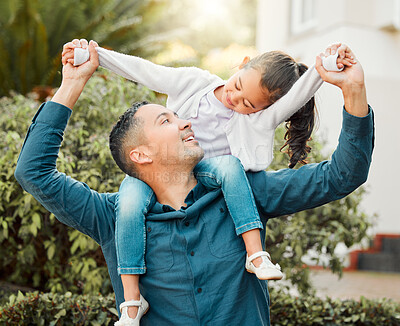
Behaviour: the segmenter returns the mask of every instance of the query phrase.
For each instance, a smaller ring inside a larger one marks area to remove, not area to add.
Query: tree
[[[142,56],[149,55],[159,39],[152,34],[152,26],[158,18],[165,3],[165,0],[89,0],[85,1],[75,0],[2,0],[0,4],[0,97],[9,94],[9,90],[14,90],[22,94],[26,94],[36,86],[55,86],[60,84],[61,53],[63,44],[75,38],[93,39],[103,46]]]

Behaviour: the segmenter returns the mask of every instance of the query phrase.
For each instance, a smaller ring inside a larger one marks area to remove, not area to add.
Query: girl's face
[[[267,89],[263,88],[260,83],[261,81],[261,74],[257,69],[249,68],[241,68],[238,72],[231,76],[227,82],[223,87],[220,101],[228,108],[242,114],[249,114],[257,112],[272,104],[269,98],[269,93]]]

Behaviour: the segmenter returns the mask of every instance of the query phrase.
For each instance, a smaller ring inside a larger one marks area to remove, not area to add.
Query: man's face
[[[195,166],[201,159],[204,155],[204,151],[199,144],[194,138],[194,134],[192,130],[190,121],[179,118],[176,113],[160,105],[152,104],[141,106],[136,115],[144,120],[144,134],[146,135],[148,152],[150,157],[154,163],[173,166],[180,164],[187,166]]]

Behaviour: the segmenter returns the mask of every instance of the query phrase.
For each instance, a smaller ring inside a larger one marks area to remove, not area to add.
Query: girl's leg
[[[263,227],[256,206],[253,194],[243,167],[239,159],[230,155],[224,155],[203,160],[195,167],[194,171],[198,179],[208,188],[217,188],[221,187],[229,212],[235,225],[237,235],[242,235],[246,248],[247,253],[249,257],[256,253],[255,258],[249,262],[257,268],[261,266],[263,270],[261,274],[257,272],[257,276],[262,275],[262,279],[268,279],[270,274],[272,278],[276,279],[281,278],[281,273],[274,270],[279,267],[267,261],[265,257],[268,253],[261,255],[257,255],[263,251],[260,234],[260,231]]]
[[[208,188],[221,188],[229,211],[234,221],[237,235],[240,235],[247,231],[255,229],[263,229],[256,206],[252,191],[245,172],[240,160],[233,156],[229,155],[224,155],[203,160],[197,164],[194,170],[197,178]]]
[[[145,253],[146,236],[145,227],[145,216],[150,208],[154,205],[155,199],[152,189],[145,183],[138,179],[127,176],[121,184],[116,202],[116,246],[118,266],[118,272],[121,276],[124,289],[124,295],[125,301],[140,299],[139,282],[139,275],[144,274],[146,270],[144,257]],[[128,315],[133,318],[136,316],[138,307],[128,307]]]
[[[241,234],[246,247],[246,251],[249,257],[250,256],[254,254],[263,250],[261,240],[260,234],[260,230],[258,229],[252,229]],[[258,257],[253,260],[253,264],[257,267],[262,263],[262,257]]]
[[[252,191],[247,179],[246,175],[240,160],[233,156],[229,155],[224,155],[203,160],[196,166],[194,171],[199,179],[209,188],[221,188],[229,211],[235,225],[237,235],[242,235],[249,256],[262,250],[260,231],[263,227],[256,206]],[[261,258],[256,258],[258,259],[253,263],[257,264],[257,260],[261,263]]]
[[[139,274],[123,274],[122,273],[121,278],[123,284],[124,294],[124,299],[125,301],[136,300],[140,300],[139,279]],[[138,307],[134,306],[130,306],[132,307],[128,307],[128,316],[132,318],[136,318],[138,311]]]

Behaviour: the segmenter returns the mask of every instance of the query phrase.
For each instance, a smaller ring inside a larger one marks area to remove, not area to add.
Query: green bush
[[[359,301],[353,300],[334,300],[330,298],[322,299],[313,295],[295,297],[287,294],[283,291],[272,290],[270,293],[271,299],[271,305],[270,309],[272,325],[310,325],[314,326],[321,325],[327,326],[344,325],[375,326],[379,325],[392,326],[400,325],[400,304],[387,299],[372,300],[361,297]]]
[[[18,295],[11,295],[7,304],[2,308],[0,308],[0,324],[5,325],[48,325],[52,326],[57,325],[91,325],[95,326],[112,325],[118,320],[118,314],[115,305],[115,300],[114,295],[100,296],[102,295],[73,295],[70,291],[63,295],[51,293],[41,293],[35,292],[24,295],[19,291]]]
[[[339,301],[328,298],[324,299],[313,296],[305,296],[295,297],[287,294],[282,291],[276,291],[272,290],[270,295],[272,303],[270,308],[271,314],[271,325],[310,325],[314,326],[355,325],[369,325],[374,326],[378,325],[393,326],[400,324],[400,305],[392,301],[384,299],[378,300],[372,300],[361,297],[360,301],[352,300]],[[64,295],[50,293],[40,294],[36,292],[23,295],[20,291],[17,295],[10,296],[9,302],[0,309],[0,323],[8,325],[112,325],[118,318],[113,295],[102,296],[98,295],[74,295],[68,292]]]

